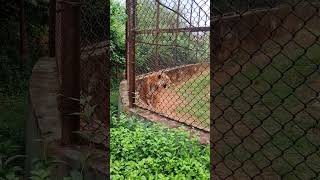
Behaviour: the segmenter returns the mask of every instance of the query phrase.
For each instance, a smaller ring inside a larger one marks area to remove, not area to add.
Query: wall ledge
[[[59,165],[57,169],[53,170],[52,175],[53,179],[61,179],[69,173],[70,167],[75,168],[73,167],[79,168],[81,163],[81,154],[86,154],[89,152],[96,152],[100,154],[105,154],[105,156],[93,159],[89,161],[84,172],[85,179],[92,180],[96,179],[103,180],[108,178],[107,172],[107,152],[93,148],[88,148],[88,146],[60,146],[61,132],[61,124],[60,113],[59,113],[57,100],[59,89],[57,66],[55,58],[43,57],[38,60],[33,69],[29,85],[28,103],[29,107],[29,118],[26,123],[26,153],[27,157],[25,162],[26,172],[26,177],[29,175],[32,168],[32,160],[35,158],[40,158],[43,151],[43,143],[49,144],[48,149],[46,150],[49,156],[56,157],[67,162],[70,166]]]

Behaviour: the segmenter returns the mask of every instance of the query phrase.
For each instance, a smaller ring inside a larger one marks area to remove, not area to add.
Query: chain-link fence
[[[80,24],[81,28],[81,65],[80,69],[81,75],[81,87],[82,95],[86,102],[83,103],[87,104],[83,108],[83,112],[89,116],[87,119],[83,117],[81,127],[83,131],[88,131],[94,143],[108,145],[108,139],[109,115],[110,108],[109,105],[109,69],[108,64],[109,60],[108,55],[108,42],[107,40],[109,27],[108,21],[107,1],[85,0],[81,0],[81,20]]]
[[[73,1],[57,1],[56,8],[56,44],[56,55],[60,85],[60,89],[61,97],[59,107],[62,114],[62,141],[68,144],[75,141],[67,139],[73,136],[79,144],[79,135],[74,133],[80,132],[80,139],[105,149],[108,145],[109,109],[109,74],[108,47],[108,10],[108,1],[82,0],[75,0]],[[80,104],[72,98],[80,99]],[[77,116],[80,110],[80,121]],[[75,114],[70,117],[70,113]]]
[[[134,1],[132,0],[127,2],[129,21],[128,27],[129,31],[128,42],[128,70],[129,88],[135,100],[134,104],[141,108],[147,109],[166,117],[189,125],[200,129],[209,131],[209,41],[209,6],[209,0],[140,0]],[[134,86],[132,79],[135,79]]]
[[[248,1],[243,4],[229,0],[224,1],[214,1],[211,7],[213,15],[212,22],[212,42],[211,81],[211,124],[212,169],[211,174],[214,179],[320,179],[320,143],[319,139],[320,131],[319,121],[320,113],[320,70],[320,45],[319,41],[320,33],[320,4],[315,1],[302,0],[264,1]]]

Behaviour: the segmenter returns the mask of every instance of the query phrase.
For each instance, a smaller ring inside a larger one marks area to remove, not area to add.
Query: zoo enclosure
[[[127,77],[129,89],[129,106],[143,108],[171,119],[209,132],[209,33],[210,29],[209,24],[209,0],[127,0],[127,12],[128,16],[127,33]]]

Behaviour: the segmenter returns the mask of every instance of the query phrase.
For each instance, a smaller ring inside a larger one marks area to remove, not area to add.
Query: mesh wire
[[[88,116],[81,119],[81,129],[84,135],[92,142],[99,145],[107,145],[108,141],[108,120],[109,116],[108,97],[108,81],[107,46],[108,48],[107,39],[107,10],[106,1],[86,0],[81,0],[80,15],[80,22],[81,50],[80,77],[82,97],[86,100],[84,104],[82,104],[82,112]]]
[[[209,27],[209,0],[173,0],[167,1],[163,0],[159,1],[151,0],[138,0],[135,5],[136,23],[135,31],[136,33],[135,43],[136,49],[135,57],[136,69],[136,74],[139,75],[136,79],[136,105],[143,108],[148,109],[171,119],[182,122],[201,129],[209,131]]]
[[[314,2],[302,0],[288,1],[253,1],[242,4],[238,4],[233,1],[227,0],[222,4],[218,1],[213,4],[214,22],[213,39],[218,42],[214,48],[212,66],[211,118],[212,124],[211,129],[212,167],[211,176],[216,179],[318,179],[320,170],[319,165],[320,160],[319,141],[319,129],[320,105],[319,101],[320,81],[319,77],[320,56],[319,52],[320,46],[319,42],[320,30],[319,4]]]

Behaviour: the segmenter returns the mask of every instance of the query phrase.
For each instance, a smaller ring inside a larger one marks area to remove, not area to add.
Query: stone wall
[[[68,166],[61,164],[52,172],[52,179],[62,179],[71,170],[70,167],[75,168],[79,168],[81,163],[80,160],[84,153],[92,152],[107,153],[96,149],[89,149],[88,146],[60,146],[61,130],[61,121],[57,105],[58,86],[57,69],[55,58],[49,58],[45,57],[39,59],[39,60],[34,67],[30,81],[29,94],[29,118],[26,124],[26,153],[27,157],[25,162],[26,172],[26,177],[29,175],[32,168],[32,160],[35,158],[40,158],[42,154],[45,150],[48,154],[48,156],[57,157],[66,162],[71,166]],[[103,180],[107,179],[107,162],[103,157],[89,160],[84,171],[85,179],[92,180]],[[49,145],[47,149],[43,148],[44,143]]]
[[[170,78],[171,82],[175,84],[181,82],[190,78],[195,74],[199,72],[201,72],[208,68],[209,68],[209,63],[200,63],[198,64],[191,64],[164,69],[158,72],[166,74],[169,78]],[[149,85],[146,83],[149,78],[155,73],[158,73],[156,72],[152,72],[150,73],[141,75],[136,77],[136,88],[137,92],[141,97],[141,93],[145,93],[142,90],[145,88],[143,87]]]

